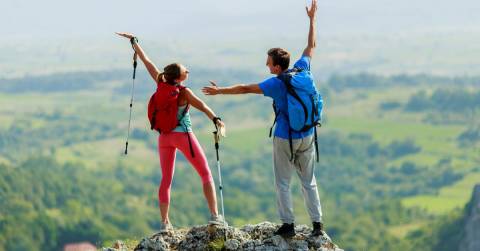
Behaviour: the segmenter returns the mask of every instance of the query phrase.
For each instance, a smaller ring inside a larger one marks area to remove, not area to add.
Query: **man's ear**
[[[280,65],[276,65],[274,66],[275,68],[276,73],[278,73],[278,74],[282,72],[283,71]]]

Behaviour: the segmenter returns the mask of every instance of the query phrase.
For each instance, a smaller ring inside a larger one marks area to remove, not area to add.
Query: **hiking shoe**
[[[283,223],[283,224],[279,229],[274,232],[275,235],[279,235],[283,237],[284,238],[289,238],[295,236],[295,234],[294,223],[289,224],[287,223]]]
[[[312,223],[313,227],[313,231],[312,229],[311,235],[315,237],[322,236],[325,234],[323,232],[324,228],[323,223],[319,222],[314,222]]]
[[[165,232],[172,231],[173,229],[173,227],[170,222],[166,223],[161,222],[160,225],[160,231],[158,232],[162,232],[160,233]]]
[[[223,216],[219,214],[217,215],[211,215],[210,219],[208,223],[208,224],[213,225],[223,225],[228,226],[227,222],[225,221]]]

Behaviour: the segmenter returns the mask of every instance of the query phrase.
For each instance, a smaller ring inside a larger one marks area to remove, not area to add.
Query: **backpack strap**
[[[293,147],[293,142],[291,133],[291,129],[289,129],[289,144],[291,155],[290,161],[293,161],[294,160]]]
[[[187,132],[187,136],[189,144],[189,147],[192,158],[195,158],[195,156],[193,148],[191,141],[190,133]]]
[[[318,143],[317,131],[317,127],[315,125],[314,127],[314,140],[315,148],[316,156],[316,160],[317,164],[319,162],[319,158]]]
[[[190,105],[187,101],[187,104],[183,111],[182,112],[180,119],[177,121],[179,121],[179,125],[184,127],[185,131],[186,131],[188,140],[190,153],[193,159],[195,156],[191,140],[190,134],[188,133],[188,129],[186,125],[183,123],[182,125],[181,122],[186,115],[189,110],[190,106]],[[184,90],[188,88],[182,85],[178,85],[179,91],[183,91]]]
[[[278,114],[281,112],[277,111],[275,103],[275,101],[273,101],[272,105],[274,112],[275,115],[273,123],[271,127],[270,126],[269,138],[273,137],[272,136],[272,131],[274,126],[275,126],[278,116]]]
[[[291,80],[293,76],[297,73],[302,71],[303,70],[298,68],[294,68],[290,70],[277,76],[277,78],[281,80],[285,85],[288,93],[298,100],[302,106],[306,114],[307,112],[305,104],[303,103],[291,84]],[[291,132],[292,130],[289,126],[289,142],[290,152],[291,154],[290,161],[294,161],[293,146],[293,142]],[[276,120],[277,117],[280,112],[276,112],[274,124],[275,124]],[[286,115],[288,118],[288,113]]]
[[[150,120],[150,130],[153,130],[155,127],[155,118],[157,115],[157,107],[155,107],[154,111],[153,109],[152,120]],[[157,93],[156,91],[153,95],[152,100],[153,98],[154,102],[157,97]]]
[[[195,156],[193,148],[191,141],[191,139],[190,135],[188,131],[188,127],[183,123],[182,125],[181,122],[183,118],[184,118],[188,111],[190,106],[191,105],[187,103],[187,104],[183,111],[180,119],[179,120],[179,126],[183,126],[187,134],[188,141],[189,145],[189,148],[192,158],[195,158]]]
[[[181,115],[180,119],[178,121],[180,126],[180,122],[184,117],[187,113],[189,111],[190,105],[187,100],[187,102],[186,106]],[[188,88],[182,85],[178,85],[179,92],[180,92],[184,90]]]
[[[294,68],[290,70],[277,76],[280,80],[284,83],[288,93],[296,99],[301,105],[304,111],[305,117],[305,122],[307,121],[308,117],[308,111],[306,106],[299,96],[298,95],[291,84],[291,80],[293,76],[297,73],[302,72],[303,70],[299,68]]]

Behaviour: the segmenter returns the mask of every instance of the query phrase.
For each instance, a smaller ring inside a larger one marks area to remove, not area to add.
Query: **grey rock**
[[[191,229],[178,229],[166,232],[158,233],[148,237],[143,238],[134,250],[137,251],[146,250],[153,251],[176,250],[219,250],[223,248],[230,251],[244,250],[247,251],[274,251],[287,250],[304,251],[311,250],[334,251],[343,251],[330,241],[332,240],[327,236],[314,237],[310,236],[311,230],[308,226],[302,225],[295,227],[296,235],[290,239],[285,239],[272,233],[280,226],[270,222],[264,222],[254,225],[246,225],[238,229],[230,226],[222,226],[204,225],[192,227]],[[104,251],[119,251],[116,249],[104,249]]]
[[[308,251],[309,249],[308,242],[304,240],[294,240],[290,243],[290,247],[294,250],[297,251]]]
[[[263,242],[266,243],[267,243],[267,241],[272,243],[274,247],[276,247],[282,250],[288,250],[290,247],[289,243],[283,238],[279,236],[275,235],[268,239]]]
[[[239,249],[240,245],[240,241],[239,241],[235,239],[230,239],[225,242],[225,246],[226,250],[230,250],[234,251]]]
[[[134,250],[144,250],[142,249],[161,251],[165,251],[170,250],[170,245],[166,242],[164,241],[163,237],[159,235],[156,235],[152,237],[154,238],[143,238],[141,242],[137,246]]]

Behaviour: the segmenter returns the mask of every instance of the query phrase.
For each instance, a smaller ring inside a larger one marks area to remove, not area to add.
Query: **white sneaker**
[[[210,219],[208,223],[211,225],[223,225],[228,226],[228,223],[225,221],[223,216],[219,214],[217,215],[211,215]]]
[[[165,223],[161,222],[160,225],[160,232],[165,232],[172,231],[173,229],[173,225],[172,227],[171,223],[167,222],[169,223]]]

